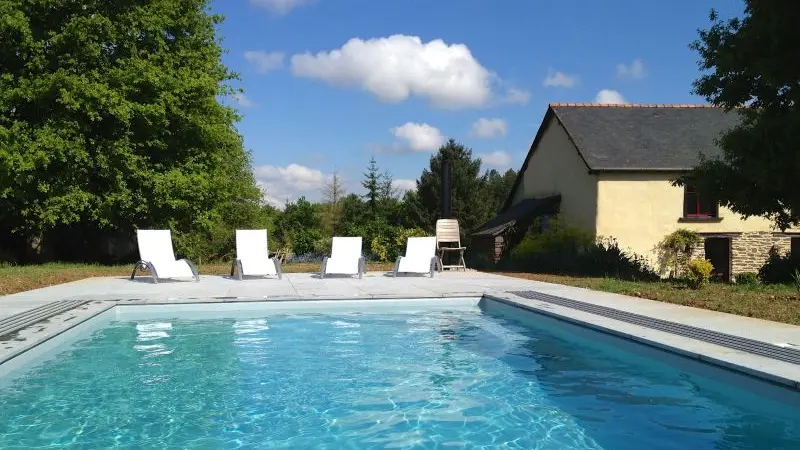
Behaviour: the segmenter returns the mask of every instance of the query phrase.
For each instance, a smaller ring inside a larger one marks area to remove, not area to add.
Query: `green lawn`
[[[692,290],[681,284],[667,281],[655,282],[632,282],[609,278],[598,278],[522,273],[500,273],[509,276],[561,284],[614,293],[712,310],[768,320],[800,325],[800,291],[793,285],[766,285],[748,286],[717,283],[713,283],[700,290]]]

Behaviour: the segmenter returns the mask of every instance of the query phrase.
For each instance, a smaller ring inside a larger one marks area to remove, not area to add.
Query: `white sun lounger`
[[[137,240],[140,259],[135,265],[130,280],[134,279],[137,269],[145,269],[150,271],[154,283],[158,283],[159,279],[184,278],[193,278],[199,282],[199,276],[196,268],[192,262],[187,259],[176,260],[173,248],[170,229],[164,230],[137,230]]]
[[[396,277],[398,273],[420,273],[424,274],[429,273],[432,278],[436,270],[438,259],[436,253],[436,237],[408,237],[405,255],[398,257],[394,265],[393,274]]]
[[[324,278],[326,274],[347,274],[352,275],[357,274],[361,279],[365,271],[365,259],[362,255],[362,237],[334,237],[332,242],[331,257],[324,257],[320,272],[320,277]]]
[[[236,258],[233,262],[231,268],[231,277],[236,272],[238,280],[242,280],[244,276],[261,276],[276,275],[280,280],[282,277],[280,262],[274,259],[269,257],[268,246],[268,233],[266,229],[258,230],[236,230]]]

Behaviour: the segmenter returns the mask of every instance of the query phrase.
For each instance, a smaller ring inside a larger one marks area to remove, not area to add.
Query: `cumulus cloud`
[[[643,79],[646,75],[646,72],[643,63],[641,59],[635,59],[632,63],[628,64],[621,63],[617,65],[617,76],[621,78]]]
[[[492,168],[505,169],[510,167],[512,162],[512,158],[507,152],[503,151],[493,151],[495,152],[476,154],[481,159],[483,164]]]
[[[400,196],[404,195],[405,192],[410,191],[416,190],[416,180],[406,179],[394,179],[392,182],[392,187],[397,191]]]
[[[263,165],[254,167],[254,174],[258,184],[265,190],[265,200],[276,207],[282,208],[287,201],[294,201],[302,195],[311,200],[319,200],[322,188],[328,183],[332,176],[321,171],[293,163],[285,167],[270,165]]]
[[[605,104],[623,104],[627,103],[624,97],[618,91],[614,90],[607,89],[603,89],[596,94],[595,102]]]
[[[485,118],[480,118],[471,125],[470,135],[480,138],[493,138],[507,135],[508,130],[508,125],[505,120],[498,118],[491,119]]]
[[[345,87],[359,87],[386,103],[399,103],[411,97],[426,99],[435,108],[455,109],[486,106],[493,102],[512,103],[526,103],[529,95],[525,91],[509,86],[496,75],[480,64],[465,44],[449,44],[440,39],[424,42],[418,36],[394,35],[386,37],[364,40],[357,38],[350,39],[341,48],[323,52],[298,54],[291,57],[291,69],[295,76],[319,80],[333,85]]]
[[[233,94],[233,98],[239,106],[244,108],[248,108],[256,106],[255,102],[248,98],[242,93],[237,92]]]
[[[284,54],[280,52],[248,51],[244,52],[244,58],[249,62],[254,65],[259,73],[265,73],[282,68],[284,60]]]
[[[498,103],[508,104],[523,105],[528,103],[530,99],[530,92],[526,90],[518,88],[510,87],[505,91],[505,93]]]
[[[285,14],[297,7],[311,2],[311,0],[250,0],[251,4],[263,7],[277,14]]]
[[[575,75],[569,75],[559,71],[556,71],[551,68],[549,68],[546,76],[543,82],[543,86],[548,87],[556,87],[571,88],[576,86],[578,82],[578,77]]]
[[[418,123],[408,122],[400,126],[389,129],[390,131],[397,139],[401,141],[403,146],[413,151],[420,152],[437,150],[444,142],[445,138],[439,129],[426,123]]]

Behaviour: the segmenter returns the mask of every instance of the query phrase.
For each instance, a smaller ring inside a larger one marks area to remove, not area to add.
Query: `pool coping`
[[[83,323],[117,306],[138,305],[164,305],[220,303],[225,304],[239,303],[304,302],[347,300],[376,301],[387,301],[412,298],[416,300],[436,300],[460,298],[483,298],[554,318],[702,362],[727,370],[736,372],[794,390],[800,390],[800,365],[793,364],[641,326],[538,300],[527,299],[495,288],[480,291],[444,293],[427,295],[392,293],[355,295],[348,293],[337,295],[288,295],[266,296],[214,296],[198,298],[185,297],[181,298],[169,297],[154,298],[145,294],[148,298],[120,295],[115,299],[108,296],[86,296],[89,301],[87,309],[71,310],[53,318],[47,326],[37,324],[20,331],[27,336],[25,341],[16,342],[13,349],[4,348],[8,342],[0,343],[0,366],[31,349],[58,336]],[[625,308],[615,308],[621,311]]]

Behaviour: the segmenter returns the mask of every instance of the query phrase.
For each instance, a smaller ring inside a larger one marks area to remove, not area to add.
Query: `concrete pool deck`
[[[299,273],[284,274],[283,279],[256,278],[240,281],[222,276],[201,276],[200,281],[163,281],[155,285],[147,275],[132,281],[125,277],[107,277],[93,278],[0,297],[0,319],[39,307],[55,301],[80,299],[90,301],[84,305],[18,332],[14,339],[0,342],[0,364],[43,341],[116,305],[295,300],[483,297],[492,298],[536,312],[567,320],[762,378],[800,390],[800,365],[782,361],[665,332],[547,302],[520,297],[508,291],[533,291],[677,323],[756,340],[766,343],[800,348],[800,326],[785,324],[678,305],[560,285],[520,279],[473,271],[461,272],[445,272],[432,278],[420,276],[399,276],[395,279],[382,272],[368,272],[362,280],[355,277],[327,277],[321,280],[317,274]]]

